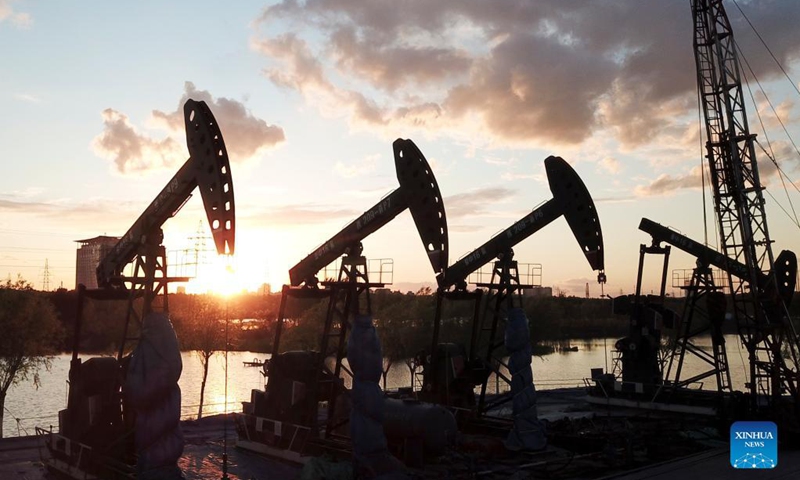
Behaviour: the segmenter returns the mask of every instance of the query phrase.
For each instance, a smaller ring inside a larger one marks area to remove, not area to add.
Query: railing
[[[538,263],[517,263],[517,268],[520,285],[538,287],[542,287],[542,264]],[[467,282],[472,285],[479,284],[487,284],[491,282],[494,269],[494,260],[484,265],[479,269],[471,273],[467,278]]]
[[[393,282],[393,268],[394,262],[392,258],[380,258],[378,259],[367,259],[367,274],[370,283],[378,283],[390,286]],[[337,279],[341,268],[341,257],[324,268],[322,272],[322,278],[326,280],[331,279]]]
[[[29,417],[17,417],[12,415],[6,407],[6,411],[17,424],[17,437],[29,436],[36,433],[37,429],[46,430],[47,428],[51,429],[58,424],[58,414]],[[210,403],[203,403],[203,410],[204,415],[214,415],[222,413],[238,413],[241,409],[241,401],[228,400],[226,409],[224,402]],[[181,420],[189,420],[196,419],[199,404],[194,405],[182,405]],[[223,407],[220,412],[217,407]],[[48,424],[47,420],[51,420]]]

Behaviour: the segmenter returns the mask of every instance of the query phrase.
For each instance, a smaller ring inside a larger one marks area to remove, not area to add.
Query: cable
[[[771,154],[758,142],[757,142],[763,151],[776,167],[779,173],[779,177],[788,200],[793,214],[794,214],[794,223],[799,224],[797,214],[785,183],[784,177],[775,157],[765,124],[758,108],[756,106],[755,111]],[[752,89],[750,87],[749,82],[746,82],[747,88],[754,106],[756,103]],[[762,92],[769,103],[769,101],[766,92],[765,93],[762,88]],[[775,111],[775,113],[780,123],[780,118]],[[744,55],[740,52],[741,55],[744,59]]]
[[[772,155],[769,154],[759,142],[757,142],[767,156],[773,163],[776,167],[779,173],[779,177],[794,215],[793,223],[800,228],[800,221],[798,221],[798,217],[784,180],[784,175],[774,156],[768,134],[759,110],[756,106],[755,111],[765,137]],[[796,152],[800,155],[800,151],[792,138],[783,122],[750,65],[746,57],[734,40],[735,47],[737,51],[753,77],[779,123],[782,127],[788,138],[794,147]],[[793,216],[789,214],[783,206],[779,204],[775,198],[765,189],[770,196],[779,206],[791,220]],[[746,84],[747,88],[754,106],[756,105],[755,98],[748,81]],[[744,71],[745,79],[748,80]]]
[[[758,78],[738,45],[734,41],[736,50],[744,62],[757,84],[759,88],[764,94],[765,98],[773,112],[777,120],[782,127],[785,134],[794,148],[796,153],[800,156],[800,150],[794,141],[784,123],[778,114],[774,106],[769,98],[766,94],[766,90],[762,86]]]
[[[790,82],[797,93],[800,94],[800,90],[795,82],[791,78],[786,71],[782,65],[775,56],[769,47],[741,8],[736,0],[732,0],[734,4],[747,22],[756,35],[785,76]]]
[[[701,189],[702,199],[703,220],[704,234],[704,245],[708,246],[707,210],[706,199],[705,163],[703,154],[702,129],[703,125],[702,118],[701,93],[699,85],[697,85],[696,94],[697,99],[698,123],[698,140],[700,144],[700,157],[701,177],[702,191]]]

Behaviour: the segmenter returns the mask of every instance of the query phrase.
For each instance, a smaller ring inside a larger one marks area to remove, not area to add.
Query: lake
[[[11,388],[8,394],[3,429],[4,436],[33,435],[35,426],[57,427],[57,412],[66,407],[68,388],[67,380],[71,354],[62,354],[54,358],[51,370],[40,372],[41,385],[37,390],[30,381]],[[574,340],[570,344],[579,348],[574,352],[558,352],[533,358],[534,381],[537,389],[583,386],[583,379],[590,376],[590,368],[612,368],[612,355],[615,338],[610,339]],[[241,411],[241,401],[249,401],[251,389],[264,389],[264,379],[260,368],[243,366],[243,362],[263,359],[269,355],[250,352],[229,352],[228,357],[228,400],[226,409],[225,394],[225,361],[223,353],[211,358],[205,397],[204,414]],[[191,352],[183,352],[183,372],[179,383],[182,391],[182,414],[184,418],[197,417],[202,369],[199,358]],[[742,390],[746,375],[747,354],[736,335],[726,335],[728,359],[734,389]],[[387,385],[390,389],[411,385],[410,371],[404,362],[395,362],[387,376]],[[706,367],[702,362],[689,357],[682,375],[686,378]],[[490,378],[490,391],[505,390],[505,385]],[[696,342],[697,346],[710,348],[710,338],[699,338]],[[704,388],[716,388],[713,378],[709,378]]]

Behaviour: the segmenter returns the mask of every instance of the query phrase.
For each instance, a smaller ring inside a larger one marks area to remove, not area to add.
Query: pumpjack
[[[796,281],[797,260],[793,252],[785,251],[774,258],[766,217],[765,204],[754,148],[755,135],[749,132],[735,40],[722,0],[692,0],[691,5],[694,21],[694,47],[698,85],[705,122],[706,150],[721,248],[718,252],[648,219],[643,219],[640,228],[652,236],[652,249],[670,249],[660,243],[668,243],[696,257],[697,265],[689,285],[683,313],[679,319],[677,337],[669,357],[660,363],[667,366],[664,376],[651,377],[656,382],[655,391],[668,391],[667,397],[686,395],[690,383],[712,376],[717,379],[716,411],[730,399],[744,396],[737,418],[759,418],[777,421],[784,431],[800,433],[800,401],[798,394],[800,347],[797,334],[787,312]],[[749,372],[744,394],[736,392],[731,385],[721,327],[723,322],[734,322],[739,338],[748,353]],[[659,334],[642,320],[642,314],[649,310],[645,301],[637,301],[631,315],[631,337],[648,338],[654,344]],[[681,376],[685,358],[693,354],[708,364],[709,369],[689,378]],[[702,352],[691,342],[697,334],[711,331],[713,354]],[[725,272],[728,285],[715,285],[710,266],[715,266]],[[623,351],[623,380],[626,376],[642,390],[644,378],[626,370]],[[628,364],[635,370],[641,362],[653,364],[653,355],[641,355]],[[705,325],[695,319],[697,313],[708,317]]]
[[[353,371],[344,364],[348,332],[352,329],[352,321],[371,316],[370,288],[383,288],[387,283],[369,278],[368,260],[363,256],[362,240],[387,224],[406,209],[410,210],[436,278],[442,277],[448,261],[448,236],[445,211],[438,185],[430,166],[420,150],[411,140],[397,139],[393,144],[395,167],[400,186],[366,211],[289,270],[290,285],[283,285],[274,340],[268,370],[269,381],[264,390],[253,390],[250,402],[244,402],[244,413],[237,417],[238,442],[237,446],[294,462],[302,463],[312,456],[327,452],[346,452],[351,447],[344,428],[350,420],[346,410],[349,401],[349,393],[341,377],[353,379]],[[286,319],[287,303],[291,299],[316,299],[329,301],[317,351],[281,351],[281,337]],[[339,258],[340,262],[337,278],[317,279],[319,272]],[[332,364],[326,360],[332,357]]]
[[[36,428],[47,447],[43,453],[43,461],[49,469],[76,479],[116,479],[143,478],[181,478],[176,463],[183,450],[183,438],[178,424],[180,417],[180,390],[177,384],[182,366],[177,340],[168,317],[168,285],[172,282],[187,282],[189,277],[168,277],[162,226],[182,208],[195,189],[199,188],[218,254],[233,254],[235,247],[235,211],[233,186],[228,155],[219,126],[205,102],[189,100],[183,105],[189,158],[128,230],[101,260],[96,271],[99,288],[90,289],[78,284],[78,302],[69,375],[69,392],[67,408],[59,412],[58,432]],[[99,357],[82,360],[79,355],[85,298],[101,300],[128,300],[123,331],[116,357]],[[127,355],[133,343],[137,347]],[[126,273],[132,265],[132,275]]]
[[[511,392],[497,396],[490,400],[487,394],[488,379],[492,373],[510,385],[512,381],[503,370],[509,371],[503,339],[504,325],[511,311],[522,307],[522,291],[533,286],[520,283],[519,264],[514,258],[513,247],[560,217],[565,218],[591,268],[598,271],[598,281],[605,284],[603,239],[599,218],[592,199],[582,180],[567,162],[560,157],[550,156],[544,162],[552,198],[447,268],[443,276],[439,278],[430,360],[423,372],[423,384],[419,398],[469,412],[469,418],[485,416],[489,411],[511,400]],[[469,350],[460,345],[440,342],[443,300],[473,302],[474,310]],[[467,291],[468,276],[493,261],[491,282],[477,284],[478,289]],[[488,290],[483,315],[480,310],[483,288]],[[480,394],[475,398],[475,387],[480,387]]]

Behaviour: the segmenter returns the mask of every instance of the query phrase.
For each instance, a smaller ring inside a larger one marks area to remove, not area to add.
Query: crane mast
[[[739,334],[750,356],[750,381],[748,386],[753,403],[759,393],[775,400],[784,392],[796,398],[798,390],[797,367],[798,349],[796,333],[788,317],[785,302],[774,302],[766,293],[777,288],[775,276],[769,274],[774,268],[774,260],[766,219],[765,204],[754,148],[755,135],[749,132],[743,96],[739,62],[730,23],[721,0],[693,0],[691,5],[694,19],[694,48],[698,83],[706,130],[706,156],[709,167],[723,256],[747,266],[747,275],[738,276],[727,270]]]

